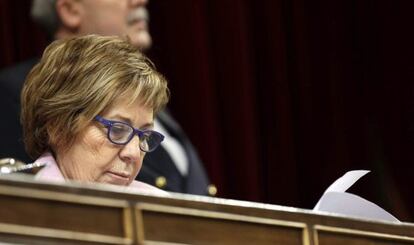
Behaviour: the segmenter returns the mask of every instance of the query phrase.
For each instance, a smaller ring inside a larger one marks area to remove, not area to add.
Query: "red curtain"
[[[330,183],[347,171],[353,169],[369,169],[373,171],[358,184],[352,191],[380,205],[403,220],[412,220],[414,201],[410,185],[413,177],[414,150],[413,83],[414,79],[413,58],[412,10],[414,2],[377,0],[310,1],[300,0],[226,0],[222,1],[200,0],[175,1],[153,0],[149,5],[154,43],[149,55],[169,80],[172,93],[170,108],[198,149],[213,182],[218,186],[219,196],[307,208],[311,208]],[[47,41],[44,36],[28,19],[29,1],[9,1],[0,1],[1,65],[5,66],[40,53]]]

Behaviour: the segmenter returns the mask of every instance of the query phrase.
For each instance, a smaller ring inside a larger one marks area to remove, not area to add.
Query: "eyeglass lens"
[[[113,123],[109,129],[109,137],[112,142],[119,144],[125,144],[129,142],[134,135],[134,130],[131,126],[121,123]],[[159,144],[162,140],[160,136],[155,133],[151,131],[145,131],[139,135],[140,141],[140,150],[147,152],[154,150]]]

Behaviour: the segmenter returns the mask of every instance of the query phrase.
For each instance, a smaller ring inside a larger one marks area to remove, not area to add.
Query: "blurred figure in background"
[[[46,30],[51,40],[91,34],[108,35],[115,35],[129,39],[132,44],[144,51],[151,47],[152,42],[148,27],[149,16],[146,8],[147,0],[34,0],[32,4],[32,19]],[[203,195],[215,195],[217,189],[209,183],[208,178],[201,161],[195,149],[179,125],[166,109],[159,113],[154,123],[154,129],[166,136],[162,145],[145,157],[142,169],[137,179],[150,184],[169,191]],[[32,161],[24,151],[21,128],[19,121],[20,107],[20,92],[25,78],[30,70],[39,59],[35,58],[24,62],[0,72],[0,111],[7,116],[1,122],[4,134],[0,142],[0,149],[1,157],[14,157],[27,162]]]

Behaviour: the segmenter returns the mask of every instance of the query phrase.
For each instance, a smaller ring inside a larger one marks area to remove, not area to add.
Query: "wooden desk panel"
[[[333,244],[338,245],[350,245],[348,244],[357,245],[403,245],[414,244],[414,238],[412,237],[398,235],[392,234],[375,232],[360,230],[350,229],[338,227],[330,227],[326,226],[316,225],[314,228],[315,245],[329,245]]]
[[[154,241],[171,242],[189,244],[254,244],[293,245],[300,244],[309,245],[308,232],[305,223],[254,217],[245,215],[238,215],[226,213],[185,208],[180,208],[160,205],[146,204],[138,204],[136,212],[137,216],[137,223],[141,228],[138,235],[141,242],[146,241]]]
[[[88,196],[80,196],[72,194],[15,187],[6,187],[0,186],[0,198],[1,202],[0,215],[0,231],[1,237],[8,240],[20,234],[22,241],[33,241],[40,238],[41,242],[55,244],[59,243],[86,244],[94,243],[123,244],[132,244],[133,229],[131,211],[128,201]]]
[[[307,210],[257,203],[187,195],[155,196],[100,185],[58,184],[39,183],[31,179],[23,178],[0,177],[0,243],[23,244],[149,244],[267,244],[300,245],[386,245],[399,245],[414,244],[414,225],[406,223],[401,224],[371,221],[321,213],[315,213]]]

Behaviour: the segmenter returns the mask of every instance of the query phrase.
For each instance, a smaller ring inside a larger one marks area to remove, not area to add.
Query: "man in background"
[[[51,39],[59,39],[88,34],[113,35],[129,38],[131,43],[144,51],[151,47],[152,42],[148,27],[149,16],[146,8],[147,0],[34,0],[32,6],[32,19],[46,30]],[[216,191],[214,186],[209,185],[209,181],[198,155],[191,143],[179,125],[171,116],[168,111],[161,111],[155,121],[155,129],[167,137],[161,146],[145,157],[142,169],[137,179],[169,191],[205,195],[214,195]],[[23,146],[21,129],[19,121],[20,101],[20,92],[25,78],[39,58],[35,58],[19,64],[0,72],[0,97],[0,110],[5,117],[0,121],[0,125],[3,129],[3,136],[0,142],[0,151],[1,157],[13,157],[28,162],[32,161],[26,154]]]

